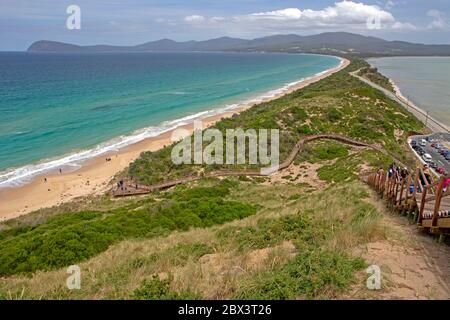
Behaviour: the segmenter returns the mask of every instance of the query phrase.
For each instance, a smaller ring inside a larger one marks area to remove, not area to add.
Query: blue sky
[[[336,0],[332,1],[320,0],[197,0],[69,0],[0,0],[0,51],[25,50],[33,41],[45,39],[86,45],[91,44],[104,44],[131,45],[164,38],[179,40],[201,40],[223,36],[253,38],[267,35],[292,33],[304,35],[332,31],[345,31],[381,37],[390,40],[402,40],[426,43],[450,43],[450,0]],[[67,30],[66,25],[67,14],[65,9],[73,3],[81,8],[81,30]],[[376,28],[368,28],[367,21],[375,21],[379,22]]]

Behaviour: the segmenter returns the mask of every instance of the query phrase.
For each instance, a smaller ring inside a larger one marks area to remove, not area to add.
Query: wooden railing
[[[394,170],[391,174],[381,169],[367,177],[367,183],[374,189],[381,194],[384,199],[396,210],[409,215],[413,214],[415,220],[420,228],[429,229],[432,233],[450,232],[450,203],[449,199],[450,193],[450,187],[444,189],[445,183],[448,177],[442,176],[437,179],[432,175],[427,173],[421,168],[417,168],[414,172],[402,177],[400,172]]]

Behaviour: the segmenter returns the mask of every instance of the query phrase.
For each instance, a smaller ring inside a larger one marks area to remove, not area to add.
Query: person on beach
[[[47,182],[47,178],[44,178],[44,182],[46,183]]]
[[[60,175],[62,173],[62,169],[60,167],[59,171]]]

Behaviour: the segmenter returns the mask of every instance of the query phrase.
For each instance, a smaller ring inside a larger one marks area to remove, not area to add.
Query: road
[[[447,175],[448,174],[450,173],[450,162],[447,160],[441,155],[440,155],[438,150],[432,147],[430,142],[427,142],[425,147],[421,147],[425,150],[426,153],[430,154],[433,159],[432,161],[434,161],[438,166],[439,167],[443,167],[446,171]],[[418,145],[420,142],[420,140],[425,138],[428,136],[413,136],[412,139],[417,141]],[[415,153],[417,157],[422,158],[419,154]]]
[[[445,132],[449,132],[448,128],[444,125],[440,123],[435,119],[429,116],[423,111],[415,106],[405,102],[404,100],[400,98],[394,93],[358,75],[359,70],[349,73],[353,76],[364,82],[374,88],[382,92],[387,96],[401,105],[427,126],[433,133]]]

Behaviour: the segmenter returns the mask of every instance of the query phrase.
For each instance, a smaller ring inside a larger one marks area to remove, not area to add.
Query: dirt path
[[[367,244],[364,248],[358,248],[355,253],[360,256],[370,265],[376,265],[380,267],[382,275],[381,290],[369,290],[366,286],[366,280],[369,275],[363,271],[359,276],[359,283],[353,287],[350,293],[343,298],[348,299],[417,299],[421,300],[434,299],[441,299],[450,300],[450,246],[443,244],[438,244],[435,238],[418,232],[415,224],[410,224],[405,217],[385,213],[382,223],[388,230],[388,238]],[[377,206],[384,205],[378,201]]]

